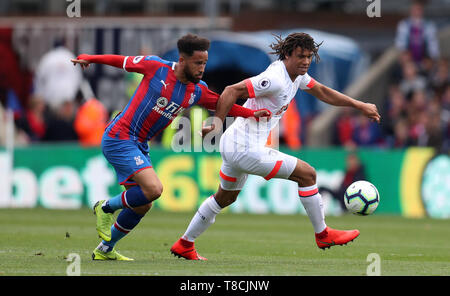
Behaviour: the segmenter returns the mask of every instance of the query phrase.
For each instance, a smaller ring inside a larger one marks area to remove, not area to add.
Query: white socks
[[[222,209],[215,200],[214,196],[209,196],[201,205],[195,214],[182,238],[188,241],[192,242],[206,230],[211,225],[215,222],[215,217]],[[303,205],[316,233],[320,233],[326,228],[324,210],[321,196],[316,185],[305,187],[299,187],[298,191],[302,205]]]
[[[203,202],[194,216],[191,221],[185,233],[182,237],[184,239],[192,242],[200,235],[211,225],[214,223],[216,215],[220,212],[222,208],[217,204],[213,195],[208,198]]]
[[[311,186],[305,187],[299,187],[298,192],[300,197],[300,201],[301,201],[312,224],[315,232],[318,233],[322,232],[326,227],[325,218],[322,200],[320,193],[318,191],[317,184]]]

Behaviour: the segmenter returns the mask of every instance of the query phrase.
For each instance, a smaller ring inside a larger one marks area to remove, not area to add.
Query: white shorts
[[[220,184],[222,189],[232,191],[237,191],[242,189],[247,179],[248,174],[257,175],[269,180],[272,178],[280,178],[287,179],[291,175],[295,168],[297,163],[297,158],[268,147],[260,147],[248,150],[237,144],[232,145],[238,149],[226,149],[225,145],[221,142],[221,155],[223,160],[220,172]]]

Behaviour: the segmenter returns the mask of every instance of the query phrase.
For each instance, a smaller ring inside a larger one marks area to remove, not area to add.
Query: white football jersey
[[[225,131],[222,137],[221,141],[238,143],[244,146],[246,151],[249,147],[256,145],[263,147],[266,143],[271,130],[278,124],[280,119],[287,109],[289,104],[296,94],[299,88],[303,90],[312,88],[315,84],[315,80],[307,74],[299,75],[294,82],[290,78],[283,62],[278,60],[270,65],[265,71],[258,75],[245,80],[248,90],[250,96],[243,106],[254,110],[266,108],[272,112],[272,117],[268,120],[263,118],[258,122],[253,118],[249,118],[237,117],[233,123]]]

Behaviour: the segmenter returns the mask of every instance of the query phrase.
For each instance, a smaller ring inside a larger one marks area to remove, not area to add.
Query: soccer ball
[[[377,189],[374,185],[367,181],[356,181],[349,186],[346,191],[344,195],[344,200],[346,207],[351,213],[359,215],[369,215],[373,213],[376,209],[380,201],[380,197]]]

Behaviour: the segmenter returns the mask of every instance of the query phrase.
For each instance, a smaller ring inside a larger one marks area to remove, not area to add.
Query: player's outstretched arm
[[[367,103],[354,99],[342,93],[317,82],[311,89],[304,90],[308,93],[314,96],[324,102],[336,106],[346,106],[355,108],[359,110],[370,119],[375,121],[379,123],[381,118],[381,117],[375,104]]]
[[[89,67],[90,63],[95,63],[104,64],[112,66],[119,68],[122,68],[124,63],[125,56],[117,55],[112,55],[108,54],[104,55],[96,55],[80,54],[76,59],[72,59],[71,61],[74,65],[79,64],[83,69]]]

